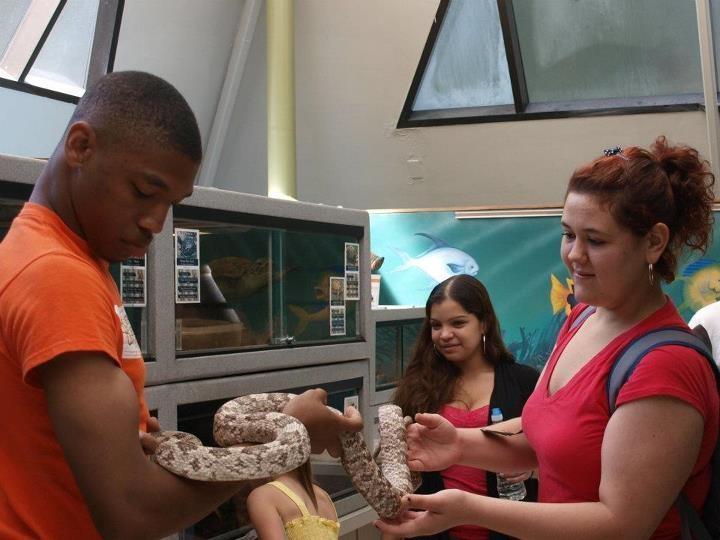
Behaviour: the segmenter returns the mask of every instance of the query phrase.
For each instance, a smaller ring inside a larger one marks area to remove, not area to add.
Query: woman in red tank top
[[[711,457],[717,440],[720,405],[715,377],[709,362],[694,350],[676,345],[659,347],[644,356],[617,396],[615,412],[610,415],[605,385],[610,368],[622,347],[647,330],[669,325],[687,327],[668,297],[662,291],[661,282],[673,282],[678,260],[684,246],[704,251],[710,241],[714,178],[707,163],[699,158],[697,151],[684,145],[672,146],[661,136],[648,151],[637,147],[615,148],[574,172],[568,186],[562,219],[561,256],[574,281],[574,295],[579,302],[597,307],[594,313],[577,326],[569,326],[581,307],[572,312],[519,422],[515,421],[504,430],[521,433],[506,438],[477,429],[458,429],[440,415],[420,414],[408,431],[409,463],[414,470],[441,470],[454,463],[494,470],[522,470],[540,467],[539,504],[495,499],[451,489],[432,495],[412,495],[406,501],[410,508],[422,510],[407,513],[395,523],[377,522],[380,530],[403,536],[427,534],[462,523],[483,526],[515,537],[561,539],[680,539],[680,521],[674,502],[682,490],[698,512],[707,497],[711,471]]]

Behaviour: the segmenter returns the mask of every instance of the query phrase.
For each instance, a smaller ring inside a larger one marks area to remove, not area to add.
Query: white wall
[[[267,161],[266,36],[266,12],[263,1],[236,97],[236,101],[220,157],[213,185],[217,187],[261,195],[267,195]]]
[[[696,112],[494,123],[394,130],[438,4],[438,0],[304,0],[296,4],[296,56],[298,156],[298,191],[300,199],[361,208],[411,208],[491,205],[560,204],[569,173],[581,163],[599,155],[608,146],[634,144],[647,145],[659,134],[696,146],[705,154],[707,149],[704,113]],[[425,180],[412,183],[406,161],[412,157],[423,160]]]
[[[505,205],[560,204],[568,175],[577,165],[600,154],[601,149],[613,145],[649,144],[657,134],[666,134],[671,140],[689,143],[707,155],[704,113],[695,112],[493,123],[396,130],[396,123],[438,5],[436,0],[299,0],[295,2],[296,28],[296,103],[298,194],[302,200],[360,208],[412,208]],[[204,142],[208,139],[244,0],[126,0],[115,69],[139,69],[156,73],[178,86],[196,112]],[[259,18],[213,185],[262,195],[267,191],[265,43],[265,10]],[[0,88],[0,152],[34,156],[49,156],[71,113],[73,106]],[[411,182],[407,159],[420,159],[423,180]]]
[[[126,0],[115,62],[115,70],[139,70],[151,72],[171,82],[186,98],[196,114],[204,144],[206,143],[217,105],[240,14],[244,0],[216,0],[208,1],[186,0]]]

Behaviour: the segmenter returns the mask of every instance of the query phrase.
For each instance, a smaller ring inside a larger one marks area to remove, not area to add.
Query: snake
[[[152,458],[158,465],[175,474],[190,479],[204,481],[239,481],[272,478],[295,469],[310,458],[310,438],[304,425],[298,420],[281,412],[289,400],[296,396],[291,393],[274,392],[245,395],[228,401],[219,408],[214,417],[213,436],[218,447],[204,446],[202,441],[192,434],[180,431],[162,431],[151,433],[159,443]],[[380,444],[377,463],[373,457],[361,433],[344,432],[340,434],[341,452],[340,460],[355,488],[382,518],[394,518],[401,512],[401,498],[418,487],[419,475],[409,472],[406,457],[405,429],[409,419],[403,417],[400,407],[392,404],[379,406],[379,422]],[[246,447],[242,443],[256,443]],[[330,407],[333,412],[342,413]]]

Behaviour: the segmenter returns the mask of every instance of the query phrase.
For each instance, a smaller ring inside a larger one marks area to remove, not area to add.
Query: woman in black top
[[[517,363],[502,341],[499,325],[486,288],[476,279],[467,275],[458,275],[445,280],[434,288],[426,302],[426,316],[410,362],[396,390],[393,401],[403,409],[403,414],[413,416],[419,412],[440,413],[452,421],[473,422],[478,426],[490,425],[490,411],[499,406],[505,419],[519,417],[525,402],[534,388],[539,374],[533,368]],[[503,539],[508,537],[495,532],[471,527],[461,527],[426,538],[436,539]],[[423,473],[421,486],[417,493],[433,493],[445,488],[444,474],[448,477],[463,477],[463,470],[449,470],[441,472]],[[497,476],[491,472],[487,472],[477,485],[466,486],[468,490],[484,490],[487,495],[497,497]],[[527,500],[537,500],[537,482],[529,479],[530,472],[507,474],[509,480],[526,480]],[[389,540],[393,537],[385,535],[382,539]]]

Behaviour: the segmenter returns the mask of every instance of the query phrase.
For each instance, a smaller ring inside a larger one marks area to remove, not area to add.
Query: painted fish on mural
[[[677,308],[681,310],[685,309],[695,312],[706,305],[720,300],[720,262],[710,259],[702,258],[689,264],[683,268],[678,280],[683,282],[683,303]]]
[[[551,285],[550,294],[550,301],[554,315],[564,310],[566,316],[569,316],[572,309],[578,303],[574,295],[574,283],[572,279],[566,278],[566,285],[563,285],[557,277],[553,273],[550,276]]]
[[[455,275],[464,274],[475,276],[480,268],[474,258],[467,253],[450,245],[441,239],[426,233],[415,233],[416,236],[424,236],[433,242],[433,246],[416,257],[412,257],[407,253],[397,248],[393,248],[402,259],[402,264],[393,270],[394,272],[406,270],[410,268],[415,267],[421,270],[437,283]]]

